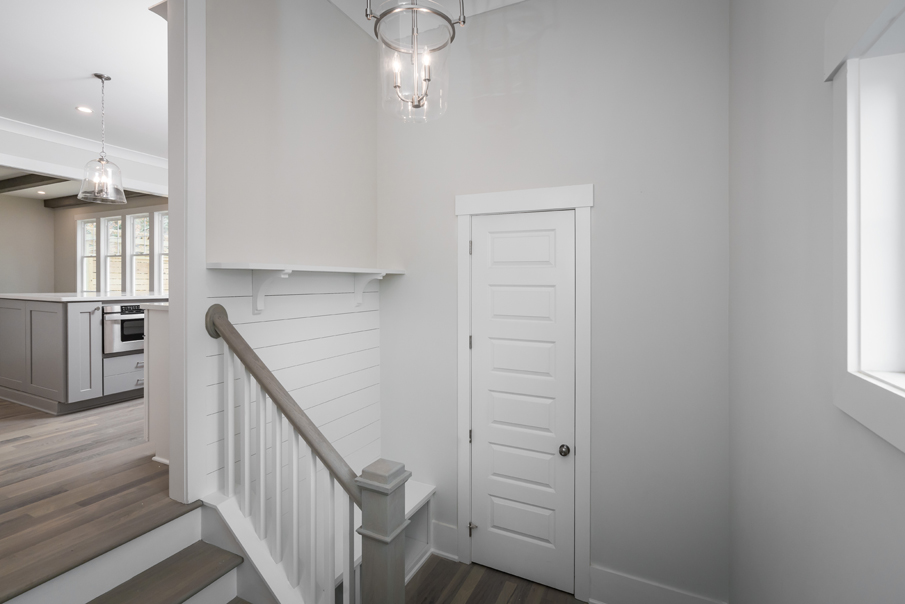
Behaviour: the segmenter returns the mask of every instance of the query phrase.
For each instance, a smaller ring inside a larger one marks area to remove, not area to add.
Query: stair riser
[[[88,562],[9,601],[8,604],[46,604],[50,602],[65,602],[69,604],[84,604],[187,547],[201,538],[201,510],[197,509]],[[217,603],[229,602],[228,598]]]
[[[237,571],[234,569],[185,602],[184,604],[226,604],[232,600],[237,596]]]

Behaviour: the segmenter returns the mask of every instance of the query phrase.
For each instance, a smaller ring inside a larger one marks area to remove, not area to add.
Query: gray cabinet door
[[[24,390],[29,393],[59,402],[66,402],[66,358],[65,306],[61,303],[26,301],[25,305],[26,315],[26,382]]]
[[[0,385],[17,390],[22,390],[25,382],[26,368],[26,321],[25,302],[20,300],[0,300]]]
[[[96,302],[67,303],[68,361],[68,402],[72,403],[103,396],[104,375],[103,370],[103,333],[103,321],[100,303]]]

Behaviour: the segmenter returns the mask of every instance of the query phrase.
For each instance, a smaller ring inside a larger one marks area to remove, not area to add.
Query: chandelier
[[[85,173],[78,196],[79,200],[102,204],[123,204],[127,203],[122,185],[122,179],[120,169],[107,159],[105,149],[105,83],[111,80],[111,77],[101,73],[94,73],[94,77],[99,79],[101,83],[101,151],[98,159],[89,161],[85,168]]]
[[[448,76],[446,61],[449,47],[455,39],[456,25],[465,26],[464,0],[459,0],[460,14],[458,21],[453,21],[443,11],[441,6],[432,0],[388,0],[379,7],[379,14],[372,13],[371,0],[367,0],[366,16],[368,20],[375,20],[374,34],[381,43],[380,63],[382,100],[384,108],[407,122],[426,122],[442,116],[446,111],[448,99]]]

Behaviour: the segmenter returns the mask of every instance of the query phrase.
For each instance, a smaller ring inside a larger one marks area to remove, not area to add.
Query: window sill
[[[855,375],[884,388],[896,394],[905,398],[905,372],[898,372],[876,371],[863,370],[859,372],[854,372]]]
[[[905,373],[872,371],[841,371],[834,383],[834,403],[841,410],[899,450],[905,452],[905,394]]]

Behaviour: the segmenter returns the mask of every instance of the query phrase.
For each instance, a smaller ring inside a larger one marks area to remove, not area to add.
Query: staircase
[[[33,583],[1,600],[14,604],[45,604],[52,601],[70,604],[336,604],[339,587],[343,604],[404,604],[405,584],[432,552],[430,503],[435,487],[412,482],[405,488],[411,475],[401,463],[380,459],[357,474],[307,416],[233,326],[221,305],[210,308],[205,322],[210,335],[224,340],[224,451],[226,455],[225,479],[219,490],[190,506],[181,506],[181,517],[161,519],[154,529],[124,538],[68,567],[72,570]],[[80,547],[57,552],[58,557],[78,559]],[[244,383],[236,379],[237,370],[244,373]],[[124,518],[122,531],[133,530]]]
[[[212,305],[204,318],[208,334],[223,341],[224,479],[219,492],[203,500],[218,511],[280,604],[335,604],[336,587],[341,583],[343,604],[403,604],[406,574],[406,535],[405,484],[411,476],[403,464],[382,459],[367,466],[359,477],[300,407],[229,320],[225,307]],[[361,562],[359,568],[356,544],[360,542]]]
[[[244,553],[236,543],[227,526],[220,521],[215,511],[205,506],[196,506],[193,510],[175,519],[163,520],[159,526],[29,590],[10,600],[7,604],[45,604],[52,602],[71,604],[177,604],[185,602],[193,604],[240,604],[244,602],[255,604],[278,604],[256,571],[245,560]]]
[[[89,602],[89,604],[180,604],[188,601],[194,604],[238,604],[246,601],[236,596],[237,586],[236,569],[243,561],[242,557],[200,540]]]

